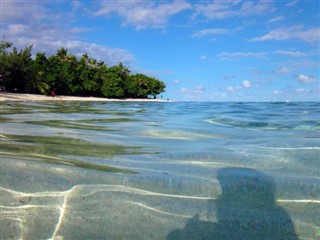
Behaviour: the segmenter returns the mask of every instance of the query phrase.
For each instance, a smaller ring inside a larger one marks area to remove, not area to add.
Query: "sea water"
[[[282,103],[249,103],[177,102],[67,102],[60,101],[42,102],[9,102],[1,102],[0,223],[0,239],[320,239],[320,104],[316,102]]]

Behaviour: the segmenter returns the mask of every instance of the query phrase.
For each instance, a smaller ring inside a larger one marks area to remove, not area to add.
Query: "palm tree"
[[[49,89],[49,85],[45,82],[44,77],[45,75],[43,71],[39,71],[35,65],[31,66],[31,75],[28,80],[27,84],[26,89],[31,92],[38,91],[43,94],[45,94],[47,93]]]
[[[140,75],[138,79],[137,85],[138,85],[139,92],[139,96],[142,97],[147,97],[148,93],[149,95],[150,89],[150,84],[148,80],[147,76],[146,76],[142,74],[137,74]]]
[[[120,63],[119,62],[118,67],[120,71],[120,78],[121,76],[122,80],[125,80],[130,73],[130,72],[129,68],[126,67],[122,64],[124,63]]]
[[[85,54],[83,54],[80,60],[82,63],[83,61],[85,65],[87,65],[89,61],[89,56],[86,52]]]
[[[67,49],[62,47],[61,48],[57,50],[57,54],[56,54],[60,60],[66,60],[67,58]]]

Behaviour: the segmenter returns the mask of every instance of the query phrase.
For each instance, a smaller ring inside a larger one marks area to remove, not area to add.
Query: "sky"
[[[63,47],[77,56],[87,53],[95,59],[104,61],[109,67],[122,62],[134,73],[143,73],[156,78],[166,83],[166,92],[161,94],[161,98],[180,101],[320,101],[320,95],[320,25],[320,0],[213,0],[209,1],[183,0],[118,0],[108,1],[92,0],[80,1],[64,0],[60,1],[32,0],[19,1],[13,0],[0,0],[1,40],[12,42],[19,49],[33,45],[33,53],[44,52],[49,56],[56,53],[57,49]]]

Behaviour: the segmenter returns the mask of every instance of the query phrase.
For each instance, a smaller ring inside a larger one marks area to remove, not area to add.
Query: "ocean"
[[[320,102],[261,102],[257,103],[243,102],[65,102],[61,101],[41,102],[7,102],[1,102],[0,219],[0,239],[200,239],[320,239]]]

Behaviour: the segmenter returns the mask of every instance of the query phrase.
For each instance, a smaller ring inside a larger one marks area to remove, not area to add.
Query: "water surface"
[[[0,239],[236,239],[320,239],[320,150],[319,146],[320,130],[320,103],[223,103],[201,102],[108,102],[104,103],[86,102],[1,102],[1,140]]]

